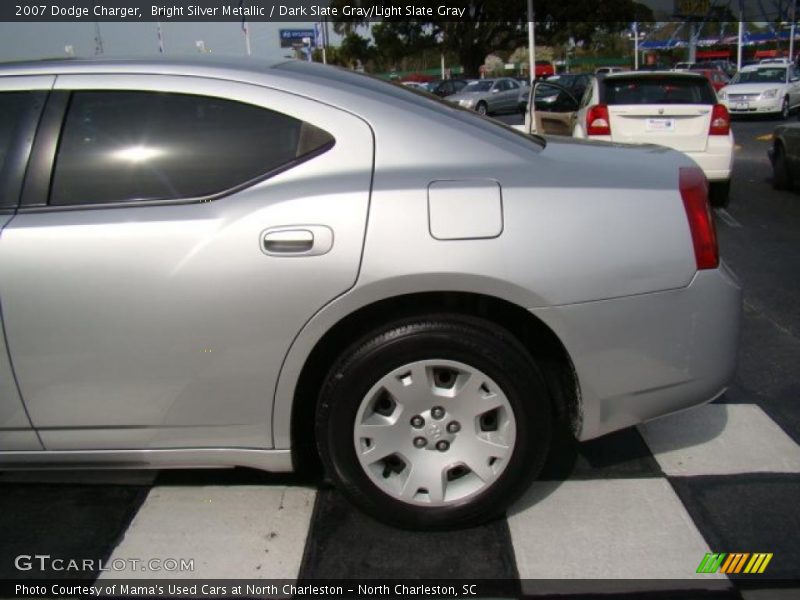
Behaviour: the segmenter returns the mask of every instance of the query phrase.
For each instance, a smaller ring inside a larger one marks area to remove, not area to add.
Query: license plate
[[[735,103],[734,108],[736,110],[748,110],[750,107],[748,102],[739,102]]]
[[[646,129],[649,131],[670,131],[674,130],[675,122],[674,124],[674,119],[668,118],[648,118],[646,124]]]

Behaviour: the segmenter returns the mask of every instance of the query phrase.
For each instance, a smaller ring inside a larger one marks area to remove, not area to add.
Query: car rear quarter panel
[[[686,215],[677,187],[679,167],[694,164],[679,153],[661,147],[636,148],[580,143],[551,139],[544,151],[532,141],[502,131],[459,129],[422,112],[406,123],[400,114],[389,120],[370,120],[376,135],[376,165],[364,254],[357,285],[318,314],[299,335],[286,360],[277,391],[274,419],[276,447],[287,447],[293,392],[305,358],[319,339],[334,323],[361,307],[389,297],[417,292],[456,291],[479,293],[501,298],[534,311],[560,306],[604,303],[613,304],[610,299],[650,295],[654,292],[684,288],[693,280],[696,270]],[[429,231],[428,184],[435,180],[498,181],[502,190],[503,230],[499,236],[488,239],[436,240]],[[550,319],[551,328],[564,342],[570,317],[568,313],[561,319]],[[622,310],[603,332],[613,331],[618,338],[626,327]],[[643,307],[639,321],[658,320],[658,303]],[[656,328],[648,323],[637,335],[645,337]],[[671,362],[666,369],[683,369],[684,361]],[[582,351],[576,339],[568,339],[577,353]],[[628,369],[616,369],[622,378]],[[577,339],[580,328],[570,330]],[[653,344],[666,342],[661,335]]]

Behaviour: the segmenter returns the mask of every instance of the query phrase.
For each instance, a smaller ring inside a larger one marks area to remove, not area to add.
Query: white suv
[[[629,72],[609,75],[603,78],[596,78],[585,94],[578,110],[573,131],[573,137],[625,143],[650,143],[663,145],[684,152],[701,167],[710,184],[710,198],[713,205],[726,206],[728,202],[734,143],[728,111],[725,106],[717,102],[717,97],[709,81],[703,75],[687,72]]]

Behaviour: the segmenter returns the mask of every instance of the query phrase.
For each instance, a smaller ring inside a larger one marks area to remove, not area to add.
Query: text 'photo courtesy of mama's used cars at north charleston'
[[[537,477],[558,422],[583,441],[713,399],[723,393],[734,372],[742,295],[737,280],[719,257],[703,171],[685,155],[665,147],[604,144],[528,135],[425,95],[347,71],[298,61],[82,60],[10,64],[0,71],[0,160],[2,164],[0,283],[4,335],[0,337],[0,466],[24,468],[51,466],[246,466],[284,473],[320,458],[330,479],[365,512],[403,527],[453,527],[478,523],[502,512]]]
[[[694,161],[702,170],[709,182],[711,204],[718,206],[728,205],[733,160],[734,140],[730,125],[730,116],[725,106],[719,102],[710,81],[702,74],[687,72],[624,72],[594,77],[580,98],[550,81],[538,84],[533,91],[535,99],[526,118],[526,127],[532,132],[571,135],[575,138],[631,144],[656,144],[679,150]]]

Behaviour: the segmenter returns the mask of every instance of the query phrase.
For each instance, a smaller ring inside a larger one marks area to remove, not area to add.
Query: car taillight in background
[[[587,113],[586,121],[587,131],[587,135],[611,135],[609,112],[607,105],[599,104],[591,107]]]
[[[697,167],[680,167],[679,172],[679,187],[690,228],[698,270],[718,268],[719,263],[719,255],[715,229],[708,200],[708,183],[702,170]]]
[[[711,122],[709,131],[709,135],[728,135],[730,131],[730,117],[727,108],[721,104],[717,104],[713,106],[711,117]]]

